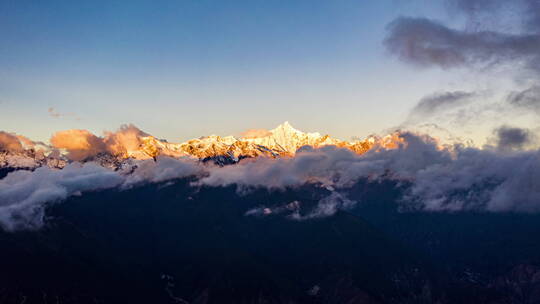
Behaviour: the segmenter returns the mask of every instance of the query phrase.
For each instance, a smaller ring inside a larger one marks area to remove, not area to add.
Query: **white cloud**
[[[137,168],[131,172],[113,171],[93,163],[72,163],[60,170],[42,166],[34,171],[21,170],[10,173],[4,178],[0,180],[0,226],[7,230],[26,229],[36,229],[42,227],[44,223],[44,209],[48,203],[58,202],[74,195],[78,195],[85,192],[116,188],[124,189],[147,183],[154,183],[186,177],[201,172],[196,162],[187,160],[180,160],[164,157],[156,161],[148,160],[139,162]]]

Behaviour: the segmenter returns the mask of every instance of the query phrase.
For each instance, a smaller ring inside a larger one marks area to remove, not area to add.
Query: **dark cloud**
[[[490,31],[469,31],[452,29],[438,22],[424,18],[415,18],[401,17],[392,22],[389,26],[389,34],[384,42],[388,50],[402,60],[420,66],[437,66],[443,68],[450,68],[468,66],[473,66],[479,64],[486,65],[519,59],[527,62],[530,67],[536,70],[540,54],[540,36],[536,34],[526,34],[516,35]]]
[[[434,115],[444,111],[458,107],[466,104],[471,101],[471,98],[475,97],[477,94],[473,92],[457,91],[451,92],[442,92],[436,93],[423,97],[415,107],[411,111],[409,115],[409,120]]]
[[[507,98],[507,102],[514,107],[526,110],[532,110],[540,113],[540,86],[533,86],[521,91],[515,91],[510,93]]]
[[[528,129],[516,128],[518,127],[501,126],[494,131],[495,135],[495,142],[497,147],[503,150],[520,150],[532,144],[534,139],[534,135]]]
[[[405,17],[398,18],[388,25],[389,33],[384,42],[388,50],[399,58],[407,62],[421,66],[437,66],[443,68],[484,66],[492,64],[513,62],[521,64],[527,69],[536,73],[540,73],[540,2],[533,0],[504,1],[500,0],[448,0],[448,4],[470,18],[477,26],[466,26],[461,29],[451,28],[439,22],[430,19]],[[484,20],[480,18],[478,14],[488,14],[497,18],[496,12],[515,11],[519,19],[514,16],[512,21],[517,22],[515,31],[503,31],[501,26],[483,26]]]
[[[522,30],[530,32],[540,32],[540,2],[536,0],[514,0],[510,1],[506,0],[447,0],[447,3],[452,7],[459,10],[464,13],[473,18],[483,14],[491,14],[503,11],[512,11],[518,15],[521,22]]]
[[[523,89],[507,94],[506,102],[491,101],[469,107],[456,117],[455,121],[471,123],[478,122],[487,122],[486,115],[493,119],[497,117],[519,114],[516,110],[530,110],[540,114],[540,88],[536,85],[530,86],[530,83],[537,83],[540,78],[540,0],[517,0],[513,1],[493,0],[445,0],[451,11],[465,17],[465,25],[458,27],[451,27],[439,21],[425,18],[401,17],[396,19],[388,25],[388,34],[383,43],[390,53],[406,63],[421,67],[436,67],[444,69],[465,68],[477,70],[487,73],[503,67]],[[413,109],[409,118],[423,118],[430,114],[430,110],[436,110],[437,99],[430,103],[429,96]],[[439,104],[455,104],[450,98],[449,103],[442,102]],[[428,115],[419,115],[424,111]]]
[[[345,149],[326,147],[322,149],[302,149],[294,158],[272,159],[261,158],[231,166],[211,169],[198,183],[209,186],[225,186],[234,184],[238,185],[241,193],[252,187],[263,187],[272,190],[297,187],[306,183],[317,183],[339,194],[345,193],[350,186],[360,179],[380,180],[387,179],[402,181],[410,185],[401,202],[407,209],[431,211],[461,211],[470,210],[496,212],[510,211],[523,212],[540,212],[540,174],[539,151],[500,151],[496,149],[481,149],[457,145],[446,149],[439,146],[436,141],[428,137],[406,133],[402,135],[405,142],[396,149],[378,149],[359,156]],[[314,214],[328,214],[354,204],[341,195],[320,203],[320,212]],[[271,208],[253,210],[255,214],[274,212]]]

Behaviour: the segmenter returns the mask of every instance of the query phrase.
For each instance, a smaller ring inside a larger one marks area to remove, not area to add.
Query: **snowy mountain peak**
[[[296,129],[287,121],[285,121],[285,122],[279,125],[275,128],[269,131],[273,133],[275,132],[279,132],[294,133],[304,133]]]
[[[244,140],[278,151],[292,155],[296,152],[296,150],[302,146],[309,145],[317,145],[321,138],[320,133],[305,133],[296,129],[287,121],[268,132],[270,133],[267,136],[245,139]]]
[[[318,137],[322,136],[318,133],[305,133],[295,128],[287,121],[285,121],[285,122],[279,125],[275,128],[269,131],[276,136],[284,135],[285,136],[290,136],[295,135],[300,136],[309,135],[312,137]]]

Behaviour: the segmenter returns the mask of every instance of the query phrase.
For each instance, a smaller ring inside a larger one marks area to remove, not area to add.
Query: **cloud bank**
[[[406,209],[421,211],[464,211],[468,210],[497,212],[504,211],[527,212],[540,212],[540,152],[536,150],[526,151],[502,152],[498,150],[464,147],[459,145],[446,149],[441,149],[434,140],[428,137],[404,133],[405,143],[396,149],[383,149],[360,155],[335,147],[326,147],[319,149],[308,148],[298,152],[294,158],[271,159],[259,159],[208,171],[208,175],[199,180],[199,184],[214,186],[238,185],[241,193],[255,187],[264,187],[275,190],[291,187],[297,187],[306,183],[315,183],[341,190],[347,189],[360,179],[378,180],[387,179],[402,181],[410,185],[401,202]]]
[[[86,192],[116,188],[120,190],[125,190],[142,184],[153,183],[177,179],[199,174],[201,169],[198,163],[187,159],[174,159],[166,157],[160,157],[156,162],[149,160],[142,161],[128,171],[114,171],[92,162],[82,164],[77,162],[69,164],[62,169],[54,169],[47,167],[40,167],[33,171],[22,170],[9,173],[6,177],[0,180],[0,226],[9,231],[20,229],[34,229],[41,228],[44,224],[44,210],[48,204],[58,202],[75,195],[80,195]]]
[[[60,170],[55,170],[44,166],[33,171],[19,171],[13,172],[0,181],[0,224],[7,230],[40,228],[44,222],[44,213],[45,203],[60,201],[68,197],[82,192],[116,187],[122,183],[122,179],[120,175],[97,165],[90,163],[84,165],[76,164],[71,164]]]

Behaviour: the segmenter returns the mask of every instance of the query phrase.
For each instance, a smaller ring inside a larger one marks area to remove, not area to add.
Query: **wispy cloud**
[[[448,92],[439,92],[428,95],[422,98],[410,112],[407,121],[408,123],[413,122],[420,122],[438,115],[440,115],[447,111],[452,110],[461,106],[465,106],[471,103],[478,94],[474,92],[458,91],[450,91]]]
[[[54,107],[49,107],[47,111],[48,111],[49,116],[53,117],[54,118],[65,118],[67,117],[72,118],[76,120],[82,120],[74,113],[61,113],[57,111]]]

